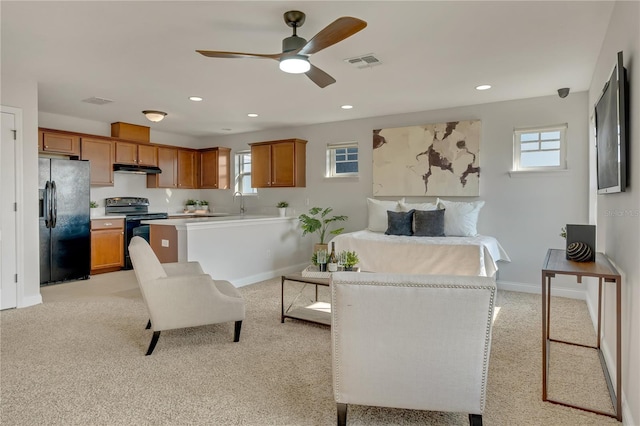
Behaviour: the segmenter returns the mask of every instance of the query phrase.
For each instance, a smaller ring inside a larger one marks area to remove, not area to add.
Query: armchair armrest
[[[177,262],[167,263],[161,264],[168,276],[189,275],[200,275],[204,273],[198,261],[192,261],[190,262]]]

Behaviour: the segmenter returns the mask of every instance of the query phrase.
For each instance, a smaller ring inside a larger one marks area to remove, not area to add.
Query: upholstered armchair
[[[214,280],[208,275],[204,273],[198,262],[167,263],[161,264],[147,241],[140,237],[132,237],[129,247],[129,251],[136,277],[149,312],[150,318],[147,328],[153,328],[153,335],[146,355],[150,355],[156,346],[161,331],[219,323],[235,321],[234,342],[239,341],[242,322],[245,316],[245,303],[238,290],[228,281]]]
[[[348,404],[436,411],[468,413],[471,426],[481,425],[485,404],[492,325],[496,288],[494,278],[482,277],[339,272],[333,274],[331,280],[333,385],[339,425],[346,424]]]

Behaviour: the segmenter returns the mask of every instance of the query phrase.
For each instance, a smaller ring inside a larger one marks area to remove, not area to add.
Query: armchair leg
[[[159,331],[154,331],[150,344],[147,351],[146,356],[151,355],[157,343],[161,332]]]
[[[337,425],[340,426],[346,426],[347,410],[347,404],[345,403],[337,403]]]
[[[239,342],[241,329],[242,323],[242,321],[236,321],[235,323],[234,338],[234,342]]]
[[[150,329],[151,327],[151,320],[149,319],[147,324],[145,328],[146,329]]]
[[[482,426],[482,415],[476,414],[469,414],[469,418],[470,426]]]

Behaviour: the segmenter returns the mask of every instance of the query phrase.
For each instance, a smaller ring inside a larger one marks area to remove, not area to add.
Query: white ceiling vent
[[[114,101],[109,99],[98,97],[92,97],[82,100],[82,102],[84,102],[99,105],[104,105],[112,102]]]
[[[357,68],[367,68],[382,64],[382,62],[372,53],[368,54],[346,59],[344,61]]]

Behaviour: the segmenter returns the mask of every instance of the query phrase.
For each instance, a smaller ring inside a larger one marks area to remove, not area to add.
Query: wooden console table
[[[622,422],[622,386],[621,327],[621,276],[605,255],[597,252],[595,262],[575,262],[567,260],[565,250],[549,249],[546,256],[542,270],[542,373],[543,381],[542,400],[615,418]],[[548,398],[547,389],[548,385],[550,342],[555,342],[595,349],[597,350],[607,383],[611,399],[615,412],[611,413],[588,408]],[[599,281],[598,297],[597,342],[595,347],[551,338],[549,329],[551,293],[551,279],[557,275],[575,275],[579,284],[583,277],[597,277]],[[605,362],[601,347],[601,327],[603,282],[615,283],[616,289],[616,390],[614,391],[609,372]]]

